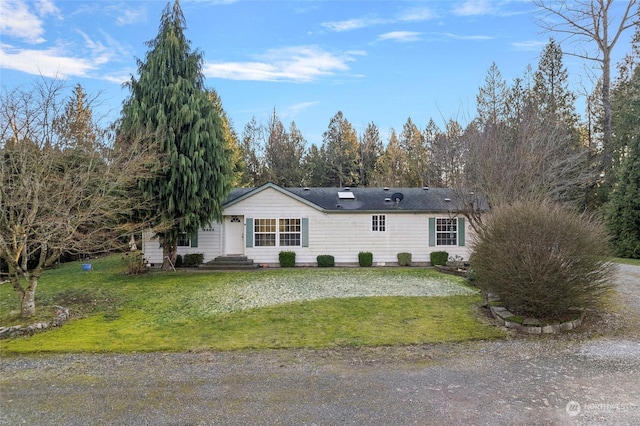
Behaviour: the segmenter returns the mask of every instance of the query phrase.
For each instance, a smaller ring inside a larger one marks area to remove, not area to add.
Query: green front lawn
[[[620,258],[615,258],[612,260],[616,263],[625,264],[631,265],[640,266],[640,259]]]
[[[30,336],[0,341],[0,353],[61,352],[228,350],[251,348],[277,348],[397,345],[498,338],[505,336],[498,329],[480,321],[474,313],[481,302],[481,296],[465,286],[463,280],[421,268],[378,268],[328,269],[304,268],[264,270],[249,272],[156,272],[136,277],[124,276],[120,256],[93,260],[93,271],[83,272],[79,263],[65,264],[44,274],[38,287],[37,306],[40,316],[47,316],[52,305],[68,307],[76,316],[61,328]],[[4,326],[21,322],[16,316],[17,298],[7,283],[0,286],[0,325]]]

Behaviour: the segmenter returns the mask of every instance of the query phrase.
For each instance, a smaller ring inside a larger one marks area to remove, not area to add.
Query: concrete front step
[[[206,263],[202,265],[200,265],[200,269],[223,270],[227,270],[231,269],[235,270],[248,269],[254,269],[258,268],[258,265],[254,263],[253,259],[249,259],[245,256],[218,256],[213,260]]]

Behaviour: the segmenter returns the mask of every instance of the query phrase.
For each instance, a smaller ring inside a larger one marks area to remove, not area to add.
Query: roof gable
[[[284,188],[272,183],[268,183],[256,188],[241,188],[233,189],[223,204],[223,207],[226,208],[231,206],[268,189],[272,189],[277,191],[315,209],[322,211],[322,207],[315,204],[304,198],[302,198]]]

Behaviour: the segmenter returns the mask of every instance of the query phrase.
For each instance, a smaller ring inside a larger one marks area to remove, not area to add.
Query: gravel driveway
[[[96,354],[14,357],[0,359],[0,424],[57,425],[149,425],[274,424],[308,425],[361,424],[371,425],[442,424],[508,425],[517,424],[552,425],[579,424],[640,425],[640,267],[621,265],[618,282],[619,301],[611,314],[588,314],[582,330],[555,336],[514,336],[506,340],[404,347],[331,350],[303,350],[130,354],[124,355]]]

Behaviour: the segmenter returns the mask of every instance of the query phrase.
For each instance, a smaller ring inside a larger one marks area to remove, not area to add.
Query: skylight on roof
[[[342,191],[337,193],[339,194],[338,195],[339,199],[355,199],[355,197],[353,193],[352,192]]]

